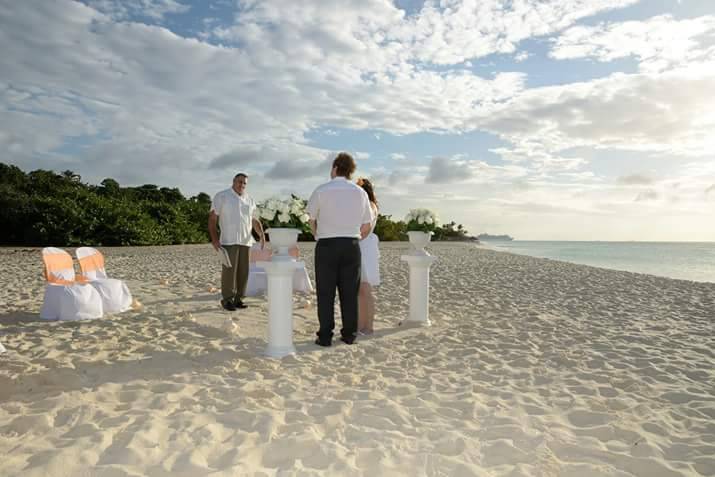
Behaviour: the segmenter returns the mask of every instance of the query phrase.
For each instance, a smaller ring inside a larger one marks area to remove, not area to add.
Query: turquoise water
[[[606,268],[702,282],[715,282],[715,242],[582,242],[560,241],[499,241],[482,242],[488,247],[514,253]]]

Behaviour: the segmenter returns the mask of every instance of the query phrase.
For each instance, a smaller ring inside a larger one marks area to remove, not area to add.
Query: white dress
[[[377,286],[380,284],[379,261],[380,256],[379,247],[379,240],[376,234],[373,233],[377,220],[377,211],[371,207],[372,214],[371,229],[370,234],[364,239],[359,242],[362,257],[361,268],[361,281],[366,282],[373,286]]]

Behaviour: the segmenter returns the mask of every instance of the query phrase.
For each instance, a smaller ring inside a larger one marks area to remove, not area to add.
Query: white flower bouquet
[[[428,209],[411,209],[405,218],[407,231],[418,231],[430,233],[433,233],[439,224],[439,220],[435,212]]]
[[[292,194],[289,199],[282,200],[277,198],[270,198],[257,204],[256,218],[262,222],[265,228],[293,228],[298,229],[304,233],[310,232],[309,217],[305,210],[307,203],[306,201]]]

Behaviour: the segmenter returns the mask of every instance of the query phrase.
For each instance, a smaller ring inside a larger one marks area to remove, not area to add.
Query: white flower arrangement
[[[306,206],[306,201],[292,194],[290,198],[283,200],[276,198],[270,198],[258,204],[257,205],[256,217],[263,222],[264,226],[268,228],[273,227],[296,228],[304,232],[310,232],[309,217],[305,210]]]
[[[439,225],[439,220],[435,212],[428,209],[411,209],[405,218],[405,223],[406,221],[408,231],[419,231],[432,233]]]

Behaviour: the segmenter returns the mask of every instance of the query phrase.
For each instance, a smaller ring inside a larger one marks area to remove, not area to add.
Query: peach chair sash
[[[53,247],[47,247],[42,250],[42,254],[44,266],[44,273],[45,277],[49,283],[66,285],[85,281],[76,277],[72,257],[65,251],[61,249]]]
[[[82,276],[89,279],[107,278],[104,259],[103,255],[97,250],[91,247],[80,247],[75,252],[78,259]]]

